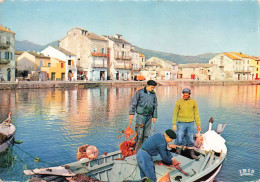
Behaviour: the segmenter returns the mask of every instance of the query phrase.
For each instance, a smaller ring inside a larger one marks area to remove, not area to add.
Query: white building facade
[[[59,46],[71,52],[76,55],[78,64],[78,69],[79,77],[82,78],[93,81],[104,80],[108,79],[107,78],[108,56],[108,41],[104,38],[89,31],[81,28],[72,28],[67,34],[64,38],[60,41]]]
[[[73,81],[77,80],[77,64],[76,55],[60,47],[55,47],[49,46],[42,51],[40,52],[46,56],[56,58],[62,61],[64,61],[65,65],[65,74],[67,74],[67,76],[65,76],[65,80],[67,81],[71,79],[71,81]]]
[[[250,65],[250,60],[249,56],[246,55],[241,53],[235,52],[225,52],[217,55],[208,62],[211,64],[216,64],[225,74],[225,80],[250,80],[254,79],[254,67]]]
[[[0,81],[15,81],[15,33],[8,28],[1,25],[0,26]]]
[[[130,53],[131,53],[132,62],[132,66],[131,79],[133,80],[136,75],[140,75],[141,67],[139,55],[139,52],[135,51],[134,48],[132,48]]]
[[[108,73],[108,77],[113,80],[130,80],[132,75],[131,76],[132,64],[131,49],[132,45],[125,40],[124,40],[120,34],[116,34],[115,36],[103,36],[108,40],[109,46],[109,60],[108,62],[109,66]]]

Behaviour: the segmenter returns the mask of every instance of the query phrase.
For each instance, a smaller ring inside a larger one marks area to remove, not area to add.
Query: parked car
[[[135,81],[142,81],[147,79],[142,75],[135,75],[134,78]]]

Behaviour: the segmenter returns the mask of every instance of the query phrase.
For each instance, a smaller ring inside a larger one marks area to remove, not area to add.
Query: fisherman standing
[[[130,126],[132,121],[134,117],[135,113],[137,113],[136,120],[136,127],[135,129],[137,133],[136,146],[136,153],[142,145],[144,141],[148,138],[150,134],[152,120],[155,124],[157,117],[157,98],[154,89],[156,87],[157,83],[153,80],[149,80],[144,88],[137,91],[130,104],[129,112]]]
[[[159,154],[164,162],[168,164],[173,164],[174,166],[176,162],[179,163],[173,157],[171,153],[167,148],[168,143],[175,139],[176,135],[174,131],[170,129],[168,129],[162,134],[163,133],[158,133],[150,137],[144,142],[142,146],[138,152],[136,157],[137,161],[140,171],[141,178],[147,177],[154,182],[156,182],[156,178],[155,169],[153,161],[152,156],[156,156]]]
[[[184,88],[182,91],[184,97],[178,100],[177,100],[175,105],[173,117],[172,119],[173,123],[173,130],[177,130],[177,134],[176,145],[177,145],[176,152],[177,154],[181,154],[181,148],[184,144],[183,140],[186,135],[187,147],[190,151],[190,156],[194,159],[199,159],[199,157],[195,155],[194,148],[195,150],[194,143],[194,122],[196,122],[197,127],[197,131],[200,132],[201,131],[200,124],[200,120],[198,108],[196,100],[190,98],[191,90],[188,88]],[[176,124],[177,120],[178,122],[176,127]]]

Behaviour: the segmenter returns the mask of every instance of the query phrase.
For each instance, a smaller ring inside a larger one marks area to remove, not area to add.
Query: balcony
[[[107,64],[106,63],[104,64],[95,64],[97,63],[91,65],[93,69],[94,68],[107,68]]]
[[[131,60],[133,58],[129,56],[115,56],[115,59],[118,60]]]
[[[131,70],[131,68],[132,70],[131,65],[116,65],[115,67],[116,69],[120,69]]]
[[[67,69],[72,70],[72,69],[76,69],[78,68],[74,65],[67,65]]]
[[[233,72],[238,73],[251,73],[251,70],[236,70]]]
[[[11,45],[9,41],[5,42],[7,43],[0,43],[0,49],[6,49],[10,48],[10,44]]]
[[[11,61],[3,58],[0,58],[0,64],[9,64],[10,62]]]
[[[100,57],[109,57],[109,54],[102,53],[96,52],[91,52],[91,56]]]

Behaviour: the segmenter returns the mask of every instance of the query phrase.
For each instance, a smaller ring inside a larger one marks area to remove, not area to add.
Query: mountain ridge
[[[142,48],[135,46],[134,46],[136,51],[137,51],[145,55],[146,59],[148,59],[152,57],[156,57],[173,62],[178,64],[197,63],[206,63],[215,56],[218,54],[216,53],[206,53],[195,56],[191,56],[181,55],[173,53],[168,53],[160,51],[151,50]],[[59,41],[57,40],[49,43],[45,45],[42,45],[36,44],[27,40],[19,41],[20,40],[15,40],[15,50],[20,51],[27,51],[40,52],[44,49],[49,46],[56,46],[56,48],[59,44]]]

